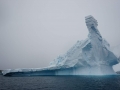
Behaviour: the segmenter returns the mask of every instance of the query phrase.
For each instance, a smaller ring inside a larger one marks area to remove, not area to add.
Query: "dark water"
[[[120,75],[114,76],[47,76],[31,77],[5,77],[1,75],[0,76],[0,90],[120,90]]]

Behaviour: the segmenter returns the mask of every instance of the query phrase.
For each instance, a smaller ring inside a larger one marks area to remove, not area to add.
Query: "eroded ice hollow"
[[[88,37],[87,39],[81,41],[77,41],[77,43],[69,50],[62,56],[57,57],[56,59],[52,61],[48,67],[43,68],[21,69],[11,69],[3,70],[3,75],[13,76],[20,75],[26,76],[43,75],[112,75],[116,74],[113,69],[112,66],[116,64],[118,64],[118,59],[110,50],[110,46],[108,42],[104,39],[102,37],[100,33],[97,28],[98,25],[97,20],[96,21],[92,15],[85,17],[86,26],[87,26],[89,32]]]

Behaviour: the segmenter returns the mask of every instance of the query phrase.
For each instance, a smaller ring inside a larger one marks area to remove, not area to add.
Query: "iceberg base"
[[[50,75],[115,75],[116,74],[111,66],[101,65],[100,66],[88,67],[75,67],[63,69],[48,70],[38,71],[30,71],[30,70],[27,72],[21,72],[23,71],[20,72],[16,72],[18,71],[14,72],[9,72],[4,75],[7,76],[35,76]]]

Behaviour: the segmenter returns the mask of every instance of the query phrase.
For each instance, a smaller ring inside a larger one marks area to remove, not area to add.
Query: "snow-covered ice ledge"
[[[60,69],[55,69],[57,68],[52,69],[46,68],[48,69],[42,69],[38,68],[37,70],[37,68],[31,69],[11,69],[3,70],[3,75],[8,76],[33,76],[48,75],[114,75],[116,74],[112,68],[113,67],[102,65],[100,66],[86,67],[75,67]]]
[[[40,68],[22,69],[10,69],[4,70],[2,71],[3,75],[10,76],[26,76],[43,75],[114,75],[116,74],[113,69],[112,66],[116,64],[118,64],[118,58],[114,55],[110,49],[110,46],[108,42],[104,39],[102,37],[98,29],[97,28],[98,25],[97,20],[96,21],[92,15],[85,17],[86,26],[87,26],[89,32],[88,37],[87,39],[81,41],[77,41],[77,43],[69,50],[64,55],[60,56],[59,56],[54,60],[50,63],[50,66],[44,68]]]

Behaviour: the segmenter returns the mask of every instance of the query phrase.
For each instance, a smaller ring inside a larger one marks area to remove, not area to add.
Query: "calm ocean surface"
[[[1,75],[0,76],[0,90],[120,90],[120,75],[112,76],[45,76],[29,77],[5,77]]]

